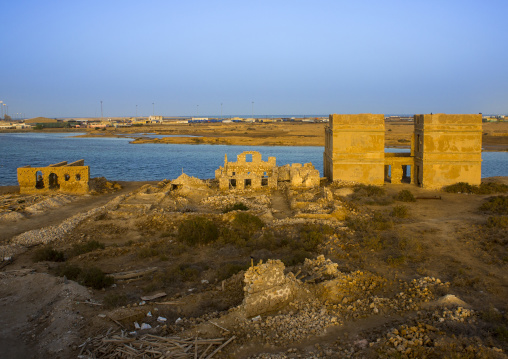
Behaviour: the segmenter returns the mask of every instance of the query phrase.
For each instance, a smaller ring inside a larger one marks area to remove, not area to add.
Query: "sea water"
[[[255,146],[163,144],[131,144],[132,138],[86,137],[76,137],[77,133],[0,133],[0,185],[17,185],[17,168],[27,165],[44,167],[50,164],[65,161],[71,162],[81,159],[85,159],[85,165],[90,166],[90,177],[105,177],[109,180],[136,181],[174,179],[184,172],[189,175],[204,179],[214,177],[214,171],[224,164],[224,157],[226,153],[229,161],[236,161],[236,156],[242,152],[255,150],[260,152],[264,161],[270,156],[276,157],[278,166],[293,163],[313,163],[323,176],[323,147],[295,146]],[[483,152],[482,177],[501,176],[508,176],[508,152]],[[391,151],[406,152],[409,150],[387,149]]]

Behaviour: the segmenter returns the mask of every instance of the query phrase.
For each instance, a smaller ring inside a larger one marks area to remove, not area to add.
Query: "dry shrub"
[[[245,211],[249,209],[245,204],[241,202],[237,202],[237,203],[228,206],[224,208],[223,213],[228,213],[232,211],[238,210],[239,211]]]
[[[395,200],[403,202],[416,202],[416,200],[414,196],[411,191],[407,190],[402,190],[395,196]]]
[[[397,205],[393,207],[391,214],[392,217],[399,218],[405,218],[409,217],[409,208],[403,205]]]
[[[127,305],[128,303],[128,299],[126,295],[125,294],[109,293],[104,297],[103,302],[106,308],[114,308]]]
[[[97,250],[101,250],[105,248],[104,244],[95,240],[90,240],[83,243],[78,243],[73,245],[72,249],[70,252],[70,256],[76,256],[87,253]]]
[[[187,219],[181,222],[178,228],[178,233],[177,237],[179,241],[186,243],[193,246],[209,244],[215,242],[219,237],[219,230],[216,224],[211,220],[201,216],[195,216]]]
[[[95,289],[101,289],[110,286],[114,283],[114,278],[105,274],[103,271],[98,268],[94,267],[90,267],[82,268],[76,265],[64,264],[57,268],[56,271],[59,276],[64,276],[70,280],[74,280],[83,285],[91,287]]]
[[[485,213],[503,215],[508,215],[508,196],[499,195],[501,196],[495,196],[487,198],[487,201],[480,206],[479,210]]]
[[[50,246],[46,246],[36,250],[32,258],[34,262],[46,261],[59,262],[63,262],[65,261],[65,257],[63,252],[53,249],[54,248]]]
[[[487,221],[486,226],[490,228],[499,228],[501,229],[508,228],[508,216],[490,216]]]
[[[455,184],[444,187],[443,189],[445,192],[454,193],[480,194],[485,194],[504,193],[508,192],[508,185],[494,182],[482,183],[478,186],[469,184],[464,182],[460,182]]]

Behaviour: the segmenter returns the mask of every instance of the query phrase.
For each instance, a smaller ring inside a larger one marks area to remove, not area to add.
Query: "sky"
[[[359,113],[403,114],[426,113],[465,113],[508,114],[508,1],[504,0],[392,0],[236,1],[76,0],[18,0],[3,2],[0,9],[0,100],[7,104],[11,117],[101,117],[101,103],[104,117],[161,115],[166,116],[216,116],[317,115]]]

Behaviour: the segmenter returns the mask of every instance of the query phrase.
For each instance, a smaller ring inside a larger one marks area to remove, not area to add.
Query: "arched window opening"
[[[40,189],[44,188],[44,186],[43,173],[41,171],[37,171],[36,174],[36,183],[35,187],[36,189]]]
[[[50,173],[48,180],[49,184],[49,189],[55,190],[60,188],[60,186],[58,182],[58,176],[54,173]]]

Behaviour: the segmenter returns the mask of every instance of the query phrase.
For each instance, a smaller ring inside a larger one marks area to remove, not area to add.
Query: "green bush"
[[[391,214],[392,217],[401,218],[405,218],[409,217],[409,208],[403,205],[397,205],[393,207]]]
[[[106,248],[104,244],[95,240],[90,240],[83,243],[74,244],[72,249],[70,253],[71,256],[76,256],[87,253],[97,250]]]
[[[46,246],[48,247],[43,247],[35,251],[35,252],[32,258],[34,262],[46,261],[59,262],[63,262],[65,261],[65,257],[63,252],[55,250],[50,246]]]
[[[395,197],[395,198],[397,201],[408,202],[415,202],[416,200],[414,196],[411,191],[407,190],[401,190]]]
[[[249,209],[245,204],[241,202],[237,202],[236,204],[230,205],[225,208],[224,207],[223,213],[226,213],[237,210],[241,211],[245,211]]]
[[[489,197],[486,202],[481,205],[479,209],[481,212],[495,214],[504,215],[508,215],[508,196],[499,195],[501,196],[497,196]]]
[[[212,221],[204,217],[196,216],[197,217],[192,217],[185,220],[180,223],[178,230],[177,238],[178,240],[194,246],[208,244],[214,242],[218,239],[219,235],[219,231],[216,224]]]
[[[232,222],[232,228],[237,231],[240,236],[246,240],[249,240],[253,234],[260,230],[264,225],[263,221],[258,217],[249,213],[244,212],[236,213],[235,217]]]

